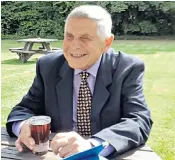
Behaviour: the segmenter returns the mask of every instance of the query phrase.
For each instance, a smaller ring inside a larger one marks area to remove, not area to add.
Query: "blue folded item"
[[[102,150],[108,146],[108,143],[107,142],[103,142],[101,145],[97,146],[85,151],[75,154],[69,157],[62,159],[65,160],[105,160],[106,158],[99,156],[99,154]]]

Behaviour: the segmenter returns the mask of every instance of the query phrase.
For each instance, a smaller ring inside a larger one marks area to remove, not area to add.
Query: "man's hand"
[[[86,140],[80,136],[80,135],[75,132],[69,132],[67,133],[60,133],[56,134],[52,141],[51,142],[51,148],[55,154],[59,154],[60,157],[64,158],[72,155],[73,154],[86,150],[92,148],[92,147],[91,143],[87,140]]]
[[[19,136],[15,143],[15,145],[18,150],[18,151],[22,152],[23,150],[22,144],[23,146],[23,144],[28,148],[31,150],[33,150],[35,146],[35,142],[33,138],[31,137],[31,133],[28,121],[27,121],[22,125],[21,130]]]

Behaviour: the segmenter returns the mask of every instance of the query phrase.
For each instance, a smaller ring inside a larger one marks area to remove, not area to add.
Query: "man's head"
[[[101,54],[105,53],[111,45],[113,40],[113,35],[111,34],[112,22],[110,14],[104,9],[103,8],[99,6],[89,5],[85,5],[76,8],[69,14],[66,20],[65,28],[63,45],[63,49],[64,55],[68,62],[70,66],[71,67],[75,69],[87,69],[91,67],[99,58]]]

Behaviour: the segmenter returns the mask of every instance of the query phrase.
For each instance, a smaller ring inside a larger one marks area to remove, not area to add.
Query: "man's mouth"
[[[72,57],[76,58],[80,58],[86,56],[88,54],[71,54]]]

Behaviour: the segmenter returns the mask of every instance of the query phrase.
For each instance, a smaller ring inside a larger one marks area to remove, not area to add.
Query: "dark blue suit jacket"
[[[151,129],[152,123],[150,116],[150,112],[145,101],[143,93],[143,85],[142,81],[144,72],[144,64],[139,58],[119,52],[116,53],[113,49],[109,49],[108,52],[103,54],[96,81],[92,100],[91,125],[93,137],[98,137],[110,143],[116,150],[118,155],[132,148],[138,147],[140,145],[145,143],[148,138]],[[51,125],[51,129],[53,132],[72,131],[73,101],[73,70],[68,64],[61,52],[56,54],[49,54],[39,59],[37,63],[36,72],[36,76],[32,85],[29,91],[23,98],[21,102],[14,107],[9,115],[8,120],[6,125],[9,135],[14,136],[12,132],[12,125],[14,121],[24,120],[34,115],[46,115],[50,116],[52,120]]]

